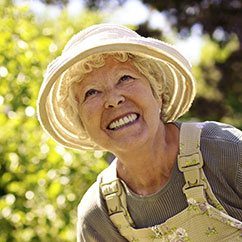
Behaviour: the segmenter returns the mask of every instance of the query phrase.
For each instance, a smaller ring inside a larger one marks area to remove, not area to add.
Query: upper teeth
[[[109,126],[110,129],[116,129],[121,127],[127,124],[132,122],[137,119],[138,115],[137,117],[137,114],[130,114],[126,116],[122,118],[121,118],[118,120],[111,122],[111,124]]]

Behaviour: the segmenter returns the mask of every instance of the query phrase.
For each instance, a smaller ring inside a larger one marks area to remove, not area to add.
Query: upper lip
[[[126,116],[130,115],[131,114],[135,114],[140,115],[138,113],[134,112],[127,112],[127,113],[120,115],[111,120],[106,127],[107,129],[111,123],[116,121],[120,119],[125,117]]]

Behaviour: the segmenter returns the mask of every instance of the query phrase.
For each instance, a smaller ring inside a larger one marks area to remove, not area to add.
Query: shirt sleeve
[[[242,139],[239,144],[239,160],[237,166],[236,182],[236,188],[238,192],[239,197],[242,199]]]
[[[77,242],[104,242],[104,240],[97,232],[97,231],[88,224],[85,222],[78,219],[77,230]]]
[[[77,209],[77,241],[80,242],[101,242],[105,241],[102,235],[102,234],[97,232],[102,223],[101,222],[102,218],[100,212],[100,210],[97,203],[98,187],[97,183],[94,183],[88,190],[83,197]]]
[[[204,126],[201,137],[202,139],[201,148],[203,155],[203,157],[206,162],[204,168],[205,173],[209,176],[209,183],[211,180],[211,185],[214,186],[214,190],[220,187],[220,189],[227,189],[227,191],[231,190],[232,193],[236,194],[237,198],[238,199],[242,197],[242,131],[228,124],[221,123],[208,121],[203,124]],[[221,197],[227,201],[230,201],[231,198],[217,190]]]

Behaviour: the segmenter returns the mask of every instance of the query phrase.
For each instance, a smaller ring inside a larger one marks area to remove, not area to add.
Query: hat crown
[[[67,43],[65,47],[62,52],[63,54],[71,49],[72,49],[77,45],[81,43],[84,44],[89,44],[93,42],[109,40],[111,39],[113,40],[123,38],[133,38],[142,37],[134,31],[123,26],[115,24],[100,24],[98,25],[94,25],[83,30],[72,37]]]

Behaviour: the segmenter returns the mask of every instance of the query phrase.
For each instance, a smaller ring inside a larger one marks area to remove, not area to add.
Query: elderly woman
[[[116,157],[110,166],[99,175],[96,181],[83,197],[78,209],[78,241],[238,241],[242,241],[241,233],[242,225],[240,221],[242,217],[242,133],[233,127],[216,122],[194,123],[180,123],[175,121],[188,110],[194,98],[195,92],[194,80],[189,63],[175,48],[163,42],[149,38],[144,38],[127,28],[110,24],[103,24],[90,27],[80,32],[69,41],[62,54],[49,66],[39,95],[38,106],[39,120],[46,131],[58,142],[69,148],[80,149],[99,149],[112,152]]]

